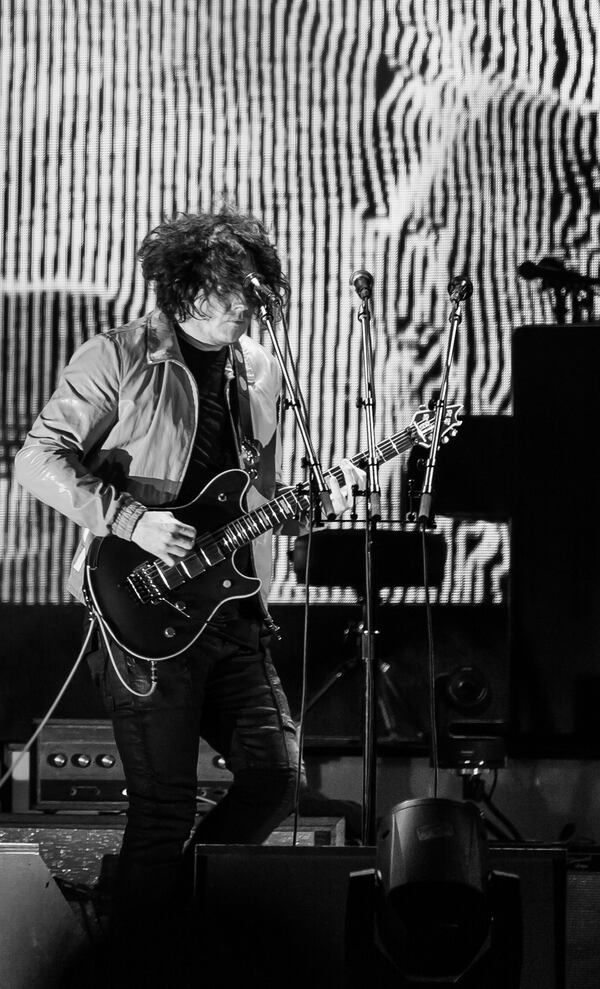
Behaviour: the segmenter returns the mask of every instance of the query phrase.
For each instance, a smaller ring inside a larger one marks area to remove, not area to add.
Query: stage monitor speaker
[[[345,924],[351,874],[375,868],[375,848],[290,848],[239,846],[200,846],[197,851],[196,891],[200,910],[198,957],[207,981],[214,989],[243,984],[245,989],[283,985],[291,989],[345,989]],[[533,845],[501,845],[490,843],[490,868],[518,876],[520,883],[523,932],[521,989],[565,989],[565,911],[566,853],[563,847]],[[372,982],[367,989],[376,989],[378,983]]]
[[[88,943],[71,909],[59,890],[39,854],[38,846],[34,844],[0,843],[0,944],[0,985],[5,989],[53,989],[63,985],[72,969],[82,956]]]
[[[253,989],[280,985],[290,989],[305,989],[309,986],[344,989],[344,930],[350,873],[374,865],[374,849],[353,847],[339,848],[302,848],[288,849],[260,846],[199,846],[196,861],[196,890],[201,913],[200,969],[207,985],[215,988],[239,985]]]

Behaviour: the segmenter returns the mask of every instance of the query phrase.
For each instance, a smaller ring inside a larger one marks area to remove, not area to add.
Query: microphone
[[[460,277],[458,276],[451,279],[448,285],[448,292],[452,301],[455,302],[461,302],[471,297],[473,293],[473,285],[471,280],[467,277]]]
[[[356,271],[351,275],[349,283],[354,288],[361,299],[364,300],[370,298],[373,285],[373,276],[367,271],[362,269]]]
[[[517,272],[519,276],[525,280],[532,280],[546,277],[547,273],[546,269],[531,261],[526,261],[517,266]],[[558,275],[561,269],[555,268],[552,272],[552,276]]]
[[[570,286],[574,288],[587,289],[600,285],[600,278],[584,275],[572,269],[566,267],[560,260],[549,257],[545,257],[538,263],[526,261],[517,266],[517,272],[520,277],[525,280],[541,279],[549,285],[557,287],[566,287]]]
[[[256,272],[250,272],[245,277],[242,284],[243,289],[246,294],[254,296],[257,300],[263,304],[273,303],[280,304],[280,299],[278,295],[264,283]]]

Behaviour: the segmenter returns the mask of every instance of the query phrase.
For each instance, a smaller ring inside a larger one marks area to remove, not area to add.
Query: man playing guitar
[[[24,487],[82,527],[84,534],[71,571],[69,590],[98,614],[100,635],[87,659],[112,722],[125,773],[129,805],[115,892],[114,932],[116,942],[128,948],[121,972],[122,985],[185,985],[183,972],[173,982],[176,939],[183,937],[191,891],[189,864],[194,843],[261,843],[291,811],[299,756],[294,722],[268,650],[267,605],[271,565],[271,533],[257,515],[250,532],[255,538],[242,540],[234,514],[261,510],[278,492],[281,455],[277,414],[282,372],[273,358],[248,334],[256,304],[243,290],[244,276],[256,271],[267,287],[285,300],[288,286],[276,251],[258,220],[226,209],[217,214],[179,215],[150,232],[138,250],[144,276],[156,293],[157,309],[123,327],[95,335],[76,351],[16,459],[16,477]],[[224,756],[234,780],[227,794],[195,829],[198,745],[201,737]],[[233,560],[204,586],[211,602],[198,619],[196,615],[197,584],[172,596],[173,577],[221,562],[227,539],[238,547]],[[93,578],[101,573],[104,542],[117,562],[137,552],[143,562],[122,579],[109,580],[105,598]],[[364,486],[364,473],[349,460],[340,467],[347,488],[328,475],[335,512],[347,509],[352,485]],[[117,590],[131,612],[130,637],[142,645],[125,648],[108,603]],[[222,508],[233,532],[209,547],[196,541],[210,515]],[[286,525],[289,534],[300,531],[291,506]],[[237,483],[240,467],[249,473],[246,492]]]

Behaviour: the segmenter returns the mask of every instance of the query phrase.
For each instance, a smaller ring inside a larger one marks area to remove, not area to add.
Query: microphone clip
[[[448,292],[453,303],[459,303],[467,300],[473,293],[473,282],[467,277],[456,276],[449,281],[448,288]]]
[[[244,292],[248,295],[253,297],[263,305],[281,305],[281,301],[278,295],[263,282],[259,275],[255,272],[250,272],[244,278],[242,285]]]
[[[363,302],[371,297],[374,279],[371,273],[363,269],[355,271],[351,276],[349,283],[355,290]]]

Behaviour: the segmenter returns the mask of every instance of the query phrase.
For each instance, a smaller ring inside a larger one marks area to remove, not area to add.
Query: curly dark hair
[[[197,315],[194,302],[200,292],[224,297],[233,291],[243,290],[243,279],[249,270],[255,271],[269,288],[279,296],[284,304],[288,299],[289,284],[282,270],[277,251],[269,239],[264,225],[252,215],[243,215],[228,207],[217,213],[190,214],[180,213],[159,225],[145,237],[138,251],[144,277],[154,287],[158,306],[165,315],[178,321]],[[254,308],[254,300],[249,300]]]

